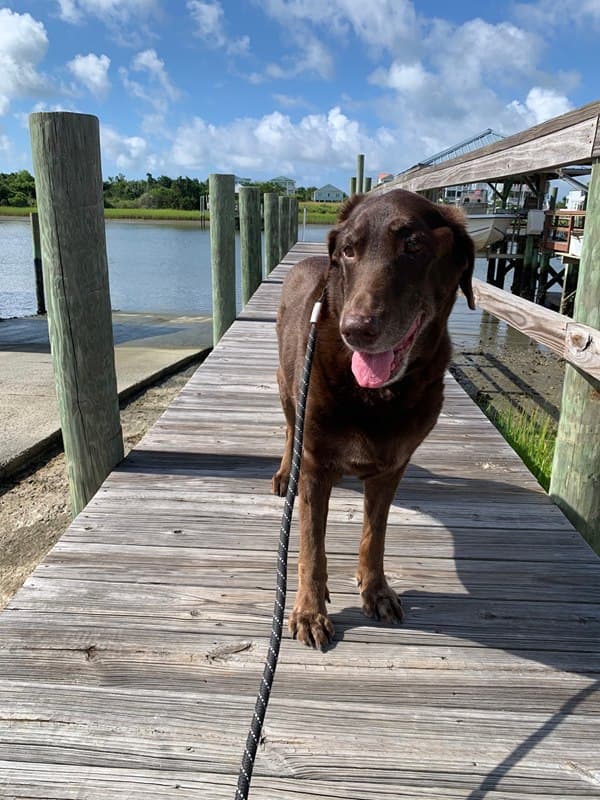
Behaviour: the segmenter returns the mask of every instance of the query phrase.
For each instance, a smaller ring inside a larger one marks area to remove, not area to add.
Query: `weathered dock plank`
[[[417,452],[390,512],[386,569],[406,608],[406,624],[390,628],[362,617],[353,578],[363,506],[358,482],[346,479],[333,493],[328,531],[331,609],[338,636],[330,650],[316,653],[286,638],[253,781],[252,800],[439,798],[504,800],[600,798],[600,561],[551,502],[479,410],[448,377],[444,412],[433,434]],[[231,798],[270,631],[278,528],[283,501],[270,494],[270,480],[281,453],[284,431],[275,382],[276,348],[273,322],[282,276],[291,263],[324,246],[299,244],[273,273],[171,407],[102,488],[0,616],[0,798]],[[290,605],[293,598],[297,532],[294,525],[291,544]]]

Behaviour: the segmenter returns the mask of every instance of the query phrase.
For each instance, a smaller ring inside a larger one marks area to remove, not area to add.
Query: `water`
[[[131,222],[107,220],[106,225],[107,248],[112,307],[116,310],[135,312],[202,315],[211,313],[210,245],[208,231],[186,223]],[[27,316],[37,313],[30,224],[28,219],[0,219],[0,318]],[[324,242],[328,230],[326,226],[311,225],[306,228],[306,241]],[[236,256],[239,266],[239,237],[236,235]],[[238,305],[240,292],[238,267]]]

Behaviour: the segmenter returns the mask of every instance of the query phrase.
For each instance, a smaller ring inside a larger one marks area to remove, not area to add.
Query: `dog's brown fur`
[[[419,196],[400,189],[382,195],[357,196],[346,203],[329,237],[329,258],[312,257],[296,265],[285,279],[277,325],[280,361],[278,376],[282,404],[287,422],[286,445],[280,468],[273,479],[274,493],[285,495],[289,476],[296,404],[312,308],[326,284],[325,302],[320,318],[307,407],[302,467],[298,493],[300,540],[298,592],[288,624],[294,636],[310,646],[321,647],[331,640],[335,632],[326,610],[328,597],[325,534],[329,498],[333,483],[346,473],[364,480],[364,519],[357,576],[364,614],[392,622],[402,621],[401,601],[387,583],[383,565],[385,532],[389,508],[412,453],[433,428],[442,406],[444,373],[451,353],[447,322],[459,285],[473,309],[471,282],[473,267],[473,244],[466,232],[462,215],[452,208],[433,204]],[[398,376],[381,388],[360,388],[351,370],[352,349],[376,353],[391,349],[406,336],[411,324],[421,325]]]

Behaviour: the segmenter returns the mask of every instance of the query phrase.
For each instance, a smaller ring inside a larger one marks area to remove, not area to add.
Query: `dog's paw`
[[[274,494],[280,497],[285,497],[287,493],[289,478],[289,472],[279,469],[274,475],[272,481],[272,488]]]
[[[368,617],[383,621],[392,624],[397,624],[402,622],[403,616],[401,601],[396,592],[388,586],[387,582],[383,581],[385,583],[369,587],[361,587],[362,609],[363,613]]]
[[[329,617],[325,614],[319,612],[305,611],[295,608],[290,615],[289,620],[289,628],[292,635],[305,645],[312,647],[316,649],[321,649],[331,642],[335,634],[335,629]]]

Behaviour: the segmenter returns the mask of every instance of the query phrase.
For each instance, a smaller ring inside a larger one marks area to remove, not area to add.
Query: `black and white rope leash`
[[[277,584],[270,642],[250,728],[246,742],[239,774],[235,800],[247,800],[249,792],[254,763],[270,696],[280,649],[286,599],[288,546],[294,501],[296,496],[301,462],[306,403],[316,339],[316,327],[323,300],[323,294],[313,308],[300,389],[297,401],[292,460],[280,531],[277,566]]]

